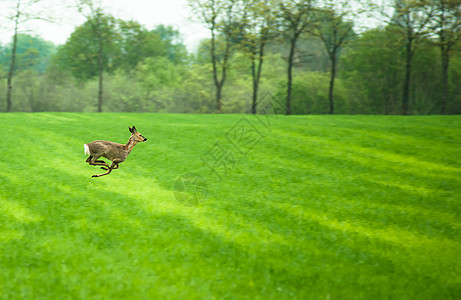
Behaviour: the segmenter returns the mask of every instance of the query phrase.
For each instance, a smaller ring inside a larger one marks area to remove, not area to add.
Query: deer
[[[113,142],[102,140],[98,140],[84,145],[84,153],[90,156],[85,160],[89,165],[100,166],[104,166],[100,168],[108,172],[101,174],[91,176],[93,177],[99,177],[104,176],[110,174],[112,170],[119,168],[119,164],[126,160],[127,157],[138,142],[144,142],[148,139],[142,135],[138,132],[135,126],[131,127],[128,127],[131,135],[128,141],[125,145]],[[101,156],[106,158],[112,162],[110,166],[103,160],[98,160]]]

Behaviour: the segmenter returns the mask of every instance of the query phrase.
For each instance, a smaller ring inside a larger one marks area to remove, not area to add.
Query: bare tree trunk
[[[440,113],[442,114],[446,114],[446,108],[449,95],[448,77],[449,61],[449,55],[447,47],[444,45],[441,46],[441,50],[442,76],[442,89],[441,102]]]
[[[94,1],[89,1],[79,0],[77,6],[81,13],[85,7],[90,8],[90,13],[87,15],[82,13],[87,19],[89,21],[93,31],[97,39],[97,44],[98,50],[97,54],[98,74],[99,79],[98,83],[97,110],[99,113],[103,112],[103,102],[104,104],[103,93],[104,65],[105,56],[104,49],[105,38],[103,32],[104,28],[103,24],[103,20],[104,15],[100,6],[95,8]]]
[[[292,113],[291,107],[292,81],[292,72],[294,61],[294,57],[296,42],[297,38],[294,36],[291,40],[289,57],[288,62],[288,79],[287,88],[286,109],[286,115],[291,115]]]
[[[213,73],[213,77],[214,83],[216,90],[216,111],[217,113],[221,113],[222,105],[221,99],[222,95],[222,85],[218,78],[217,71],[218,73],[217,66],[216,44],[215,32],[214,31],[214,27],[212,27],[211,32],[212,37],[211,40],[211,54]]]
[[[334,114],[334,86],[336,74],[336,68],[337,61],[336,54],[336,50],[332,52],[331,57],[331,64],[332,62],[331,68],[329,92],[329,114]]]
[[[404,115],[408,115],[409,111],[409,94],[410,90],[411,72],[411,68],[413,52],[412,45],[413,40],[414,39],[410,38],[407,42],[406,53],[406,67],[404,83],[403,91],[402,108],[402,114]]]
[[[257,108],[258,92],[260,79],[262,71],[262,67],[264,59],[264,53],[265,43],[261,43],[260,48],[258,54],[258,67],[256,68],[255,58],[253,55],[252,60],[252,69],[253,89],[252,102],[251,111],[252,115],[257,113]]]
[[[12,106],[12,99],[11,101],[13,86],[12,81],[14,73],[15,63],[16,58],[17,42],[18,33],[19,19],[21,14],[20,11],[20,1],[17,2],[17,7],[16,9],[17,13],[15,17],[15,26],[13,39],[13,43],[11,56],[11,60],[10,69],[8,73],[7,84],[7,90],[6,101],[7,103],[6,112],[11,112]]]
[[[256,114],[257,112],[257,96],[258,84],[256,81],[256,64],[254,55],[252,55],[251,60],[251,69],[252,73],[253,89],[252,99],[251,112],[252,114]]]
[[[213,74],[214,82],[216,90],[215,94],[216,98],[215,100],[216,102],[216,113],[221,113],[222,111],[222,89],[224,84],[225,78],[225,77],[220,80],[218,78],[217,73],[217,69],[215,69],[216,62],[214,60],[213,65],[213,70],[214,68]],[[227,72],[223,71],[224,74]]]
[[[218,82],[219,83],[215,83],[216,89],[216,113],[221,113],[222,111],[222,89],[223,85]]]
[[[221,114],[222,110],[222,90],[227,77],[228,62],[231,49],[231,44],[230,37],[226,37],[226,46],[224,52],[224,54],[221,65],[221,78],[218,78],[218,58],[216,52],[216,42],[214,30],[212,28],[211,55],[213,71],[213,76],[214,82],[216,89],[216,112]]]

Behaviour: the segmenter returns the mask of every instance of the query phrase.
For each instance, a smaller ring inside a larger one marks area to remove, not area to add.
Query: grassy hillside
[[[380,116],[326,116],[260,117],[236,115],[88,114],[0,114],[1,137],[0,142],[0,299],[156,299],[160,298],[207,299],[459,299],[461,294],[461,120],[459,116],[392,117]],[[125,162],[109,176],[90,178],[105,171],[85,163],[83,144],[100,139],[126,143],[131,125],[148,138],[148,142],[138,144]]]

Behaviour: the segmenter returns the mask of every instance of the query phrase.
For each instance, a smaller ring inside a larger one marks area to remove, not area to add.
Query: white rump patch
[[[88,145],[86,144],[84,144],[84,153],[90,155],[90,151]]]

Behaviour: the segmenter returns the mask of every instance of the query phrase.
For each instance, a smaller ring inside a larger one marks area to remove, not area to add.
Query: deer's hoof
[[[94,177],[98,177],[98,175],[92,175],[92,179]]]

